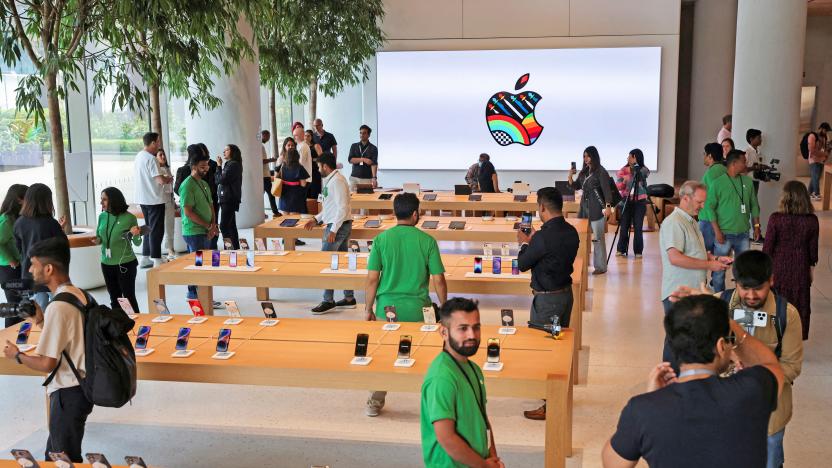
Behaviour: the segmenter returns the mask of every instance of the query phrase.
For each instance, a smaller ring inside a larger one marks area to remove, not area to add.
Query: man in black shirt
[[[679,300],[665,317],[664,325],[674,357],[681,364],[678,378],[667,361],[655,367],[648,378],[648,393],[633,397],[622,411],[616,432],[603,448],[602,456],[604,468],[635,467],[641,457],[652,467],[766,467],[768,420],[783,387],[784,375],[773,352],[764,344],[749,334],[729,317],[727,303],[709,295],[696,295]],[[744,369],[726,379],[719,377],[728,367],[731,360],[739,361]]]
[[[579,237],[576,229],[566,221],[562,214],[563,200],[559,191],[552,187],[544,187],[537,191],[538,210],[543,224],[540,231],[536,231],[532,228],[528,235],[518,228],[517,239],[521,246],[518,256],[518,266],[521,271],[532,271],[531,285],[534,296],[531,308],[530,321],[539,325],[552,324],[556,316],[562,326],[568,327],[573,304],[572,281],[573,264],[578,252]],[[545,420],[546,408],[545,404],[538,409],[524,412],[525,417],[536,420]]]
[[[376,146],[369,142],[369,138],[372,130],[368,125],[362,125],[359,130],[360,136],[360,141],[351,145],[348,156],[348,161],[352,166],[352,170],[350,178],[350,184],[351,190],[355,191],[357,184],[372,184],[373,188],[377,188],[378,151]]]
[[[320,145],[323,153],[331,152],[336,159],[337,162],[337,142],[333,134],[324,130],[322,119],[318,118],[314,122],[313,142]]]
[[[494,167],[490,160],[490,156],[483,152],[479,157],[479,161],[478,180],[480,192],[485,193],[500,193],[498,182],[498,178]]]

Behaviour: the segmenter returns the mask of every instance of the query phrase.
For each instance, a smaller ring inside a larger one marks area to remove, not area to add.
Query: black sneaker
[[[318,315],[327,313],[328,312],[336,307],[336,303],[332,302],[322,302],[311,310],[312,314]]]
[[[335,307],[351,309],[355,309],[357,305],[356,299],[354,297],[350,298],[345,298],[335,303]]]
[[[298,246],[305,246],[306,244],[305,242],[299,239],[296,239],[295,241],[295,245]]]

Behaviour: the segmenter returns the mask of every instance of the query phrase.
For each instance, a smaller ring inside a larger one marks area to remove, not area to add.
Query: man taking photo
[[[483,374],[479,366],[468,359],[477,353],[481,338],[480,314],[476,302],[463,298],[452,298],[443,304],[440,310],[440,333],[444,339],[443,351],[435,358],[427,372],[421,390],[421,408],[420,412],[423,458],[426,467],[461,466],[495,468],[505,467],[498,457],[486,409],[487,400]]]
[[[48,374],[55,371],[54,377],[46,386],[49,403],[49,436],[47,441],[45,458],[49,460],[49,452],[64,452],[73,462],[82,463],[82,442],[87,418],[94,406],[85,396],[79,382],[66,359],[62,359],[62,354],[67,353],[81,376],[86,375],[85,358],[84,325],[81,311],[66,301],[53,300],[47,305],[45,313],[37,306],[34,324],[42,329],[35,352],[31,355],[20,353],[16,345],[7,340],[4,349],[5,357],[38,372]],[[31,265],[29,270],[35,284],[47,287],[53,296],[65,292],[75,295],[82,304],[86,304],[87,300],[83,291],[72,285],[69,277],[70,249],[66,238],[54,237],[37,242],[29,251]]]
[[[660,363],[649,373],[647,393],[633,397],[622,411],[616,431],[603,449],[602,457],[604,468],[635,467],[641,457],[651,466],[690,467],[730,466],[741,467],[761,467],[766,465],[767,449],[766,434],[771,412],[775,409],[786,378],[774,354],[764,343],[749,334],[728,316],[728,306],[724,301],[709,295],[696,295],[678,301],[664,320],[664,326],[674,355],[682,367],[678,377],[667,362]],[[720,378],[732,360],[743,362],[744,370],[726,378]]]

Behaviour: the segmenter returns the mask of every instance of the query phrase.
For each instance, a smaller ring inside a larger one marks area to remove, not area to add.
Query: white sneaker
[[[140,264],[141,269],[142,268],[149,268],[154,266],[153,262],[150,258],[146,257],[142,257]]]
[[[381,410],[385,406],[385,401],[381,401],[371,398],[367,400],[365,411],[365,414],[369,417],[375,417],[379,415]]]

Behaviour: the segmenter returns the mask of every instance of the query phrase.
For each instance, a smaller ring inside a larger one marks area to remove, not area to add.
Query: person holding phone
[[[175,233],[176,204],[173,195],[173,177],[166,153],[164,149],[159,148],[156,153],[156,159],[159,165],[159,169],[163,176],[170,178],[171,182],[163,185],[163,191],[165,195],[165,209],[163,246],[165,249],[168,262],[175,259],[174,237]]]
[[[16,220],[19,216],[24,196],[28,187],[21,184],[13,184],[9,188],[0,206],[0,283],[21,278],[20,253],[15,242],[13,227]],[[3,288],[7,303],[18,304],[21,298],[17,291]],[[5,327],[9,327],[23,321],[23,319],[18,317],[5,318]]]
[[[426,374],[421,390],[420,420],[423,460],[427,467],[450,466],[472,466],[494,468],[505,468],[498,455],[487,411],[487,399],[482,370],[470,358],[476,354],[479,348],[481,337],[480,313],[476,302],[463,298],[452,298],[443,304],[439,311],[443,349],[432,362]]]
[[[578,175],[577,181],[573,179],[577,171],[573,167],[568,174],[568,181],[576,190],[580,189],[583,193],[581,198],[578,217],[590,220],[593,238],[592,242],[594,275],[604,274],[607,270],[607,256],[605,238],[607,219],[611,216],[613,198],[611,186],[612,181],[607,171],[601,164],[600,156],[595,146],[588,146],[583,153],[584,166]]]
[[[531,287],[533,291],[533,298],[530,315],[530,321],[538,325],[551,325],[556,316],[563,327],[569,326],[574,297],[572,291],[572,280],[573,264],[577,255],[580,241],[577,230],[567,222],[562,213],[563,199],[559,191],[553,187],[544,187],[537,191],[538,211],[543,222],[540,231],[535,231],[533,226],[528,234],[519,229],[517,233],[518,241],[521,245],[517,260],[520,271],[531,271]],[[523,412],[526,419],[545,420],[546,414],[545,402],[539,409]]]
[[[317,164],[323,177],[321,185],[322,204],[323,208],[313,219],[306,222],[304,229],[309,230],[320,224],[325,226],[323,233],[322,246],[322,251],[339,252],[347,252],[352,229],[352,220],[350,216],[350,194],[347,180],[336,167],[335,157],[331,154],[325,152],[318,160]],[[357,304],[353,290],[344,290],[344,298],[336,303],[334,299],[334,290],[326,289],[323,295],[323,301],[311,310],[313,314],[323,314],[337,307],[344,308],[355,308]]]
[[[219,231],[214,211],[210,188],[204,179],[207,175],[209,170],[209,157],[205,155],[198,145],[188,145],[187,150],[192,174],[184,180],[179,188],[180,202],[183,210],[182,225],[183,236],[190,253],[210,248],[209,240],[217,236]],[[188,285],[187,299],[197,299],[197,287]]]
[[[243,172],[241,150],[237,145],[229,144],[224,149],[222,157],[217,157],[218,170],[216,174],[220,210],[219,227],[225,240],[230,240],[234,249],[240,249],[239,236],[236,223],[236,213],[239,209],[241,201],[242,179]]]
[[[102,191],[100,200],[101,210],[98,221],[94,243],[101,245],[101,266],[112,309],[121,308],[118,302],[118,298],[126,298],[137,313],[140,309],[136,298],[135,287],[138,263],[131,245],[141,245],[142,238],[136,217],[128,211],[128,206],[121,191],[114,187],[107,187]]]

